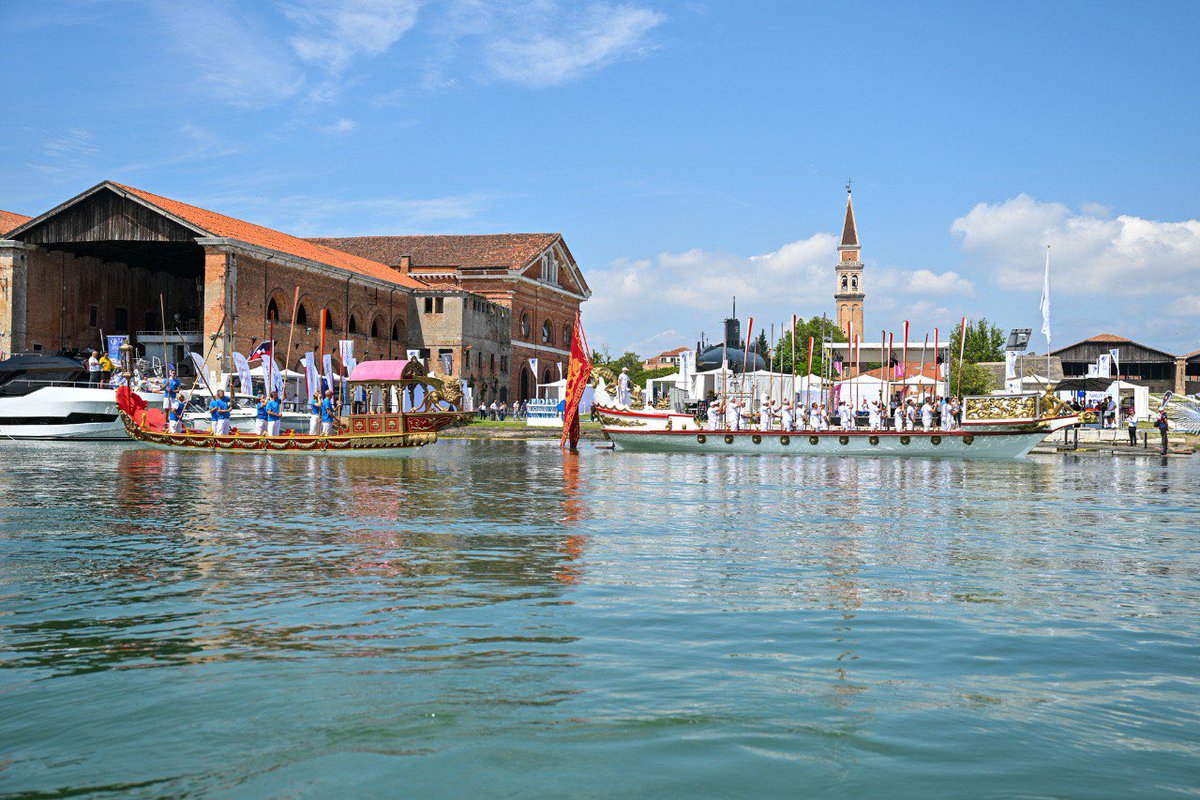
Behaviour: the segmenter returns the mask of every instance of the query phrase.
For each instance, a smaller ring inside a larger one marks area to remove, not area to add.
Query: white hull
[[[690,453],[789,456],[904,456],[981,459],[1020,459],[1050,433],[1050,429],[1003,431],[918,431],[901,433],[886,431],[803,431],[799,432],[713,431],[687,432],[665,431],[639,431],[605,428],[616,449],[635,452],[686,452]]]
[[[110,388],[91,388],[79,386],[48,386],[18,397],[0,397],[0,439],[39,440],[61,440],[124,441],[128,438],[119,417],[115,401],[115,390]],[[149,402],[161,404],[163,396],[142,392]]]
[[[606,429],[610,427],[643,430],[682,431],[699,431],[700,427],[691,415],[681,413],[650,408],[644,409],[629,409],[597,404],[594,407]]]

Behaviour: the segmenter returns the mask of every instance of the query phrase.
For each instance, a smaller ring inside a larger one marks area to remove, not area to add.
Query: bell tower
[[[841,241],[838,247],[839,259],[836,269],[835,302],[838,326],[844,333],[848,333],[851,321],[856,334],[864,335],[864,318],[863,309],[865,294],[862,271],[864,266],[860,260],[860,250],[851,195],[851,184],[847,182],[847,201]]]

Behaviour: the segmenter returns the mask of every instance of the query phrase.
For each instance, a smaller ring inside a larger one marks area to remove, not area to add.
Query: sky
[[[583,318],[592,346],[647,355],[717,335],[735,294],[739,316],[764,324],[833,311],[834,270],[848,179],[852,185],[863,259],[867,332],[898,331],[908,319],[914,336],[982,315],[1004,328],[1034,328],[1033,348],[1044,352],[1039,304],[1047,244],[1051,249],[1052,346],[1059,347],[1105,331],[1177,353],[1200,349],[1200,53],[1200,2],[1110,3],[699,2],[506,0],[293,0],[289,2],[31,2],[0,0],[1,63],[9,90],[0,142],[0,209],[35,215],[107,178],[299,235],[562,232],[592,289]]]

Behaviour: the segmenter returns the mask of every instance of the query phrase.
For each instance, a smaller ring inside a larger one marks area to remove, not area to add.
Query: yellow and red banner
[[[581,434],[581,425],[579,415],[579,406],[592,369],[581,321],[581,314],[577,312],[572,340],[566,388],[562,436],[560,440],[560,447],[569,440],[570,449],[575,450]]]

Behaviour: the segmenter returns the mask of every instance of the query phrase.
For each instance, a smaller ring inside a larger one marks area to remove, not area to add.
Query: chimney
[[[409,274],[411,270],[411,260],[409,255],[402,255],[399,264],[394,266],[394,269],[403,274]]]

